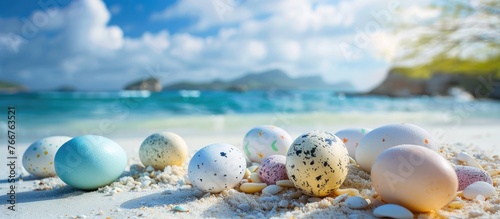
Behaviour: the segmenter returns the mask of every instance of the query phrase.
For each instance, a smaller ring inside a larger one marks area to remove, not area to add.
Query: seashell
[[[189,210],[182,206],[176,205],[178,206],[175,206],[172,210],[176,212],[189,212]]]
[[[259,174],[256,172],[254,172],[250,174],[249,178],[251,182],[256,183],[261,183],[263,182],[260,178]]]
[[[463,190],[468,186],[477,181],[483,181],[489,183],[489,184],[493,184],[493,182],[491,176],[485,171],[481,169],[475,167],[469,166],[455,166],[454,168],[458,178],[459,187],[458,185],[458,191],[462,191]]]
[[[240,186],[240,191],[247,193],[253,193],[260,192],[268,185],[265,183],[245,183]]]
[[[484,170],[483,168],[472,156],[465,152],[460,152],[457,156],[456,158],[461,161],[466,163],[468,167],[469,166],[472,166],[478,168],[482,170]]]
[[[495,194],[495,188],[490,184],[486,182],[481,181],[477,181],[466,187],[463,191],[463,196],[466,198],[470,200],[475,199],[478,195],[482,195],[483,197],[488,198]]]
[[[356,196],[360,194],[358,190],[351,188],[348,188],[344,189],[338,189],[334,191],[334,194],[337,196],[344,194],[348,194],[350,196]]]
[[[243,179],[247,179],[251,174],[250,170],[247,168],[245,171],[245,173],[243,177]]]
[[[460,209],[464,207],[464,202],[462,201],[453,201],[449,203],[448,206],[448,207],[456,209]]]
[[[403,219],[404,218],[413,218],[414,216],[412,212],[405,208],[401,206],[393,204],[386,204],[378,207],[374,209],[373,213],[375,217],[382,217],[399,218]]]
[[[283,187],[291,188],[295,188],[294,184],[289,180],[278,180],[277,182],[276,180],[276,185]]]
[[[284,188],[280,186],[276,185],[270,185],[268,186],[262,190],[262,194],[267,195],[275,195],[282,191]]]
[[[346,206],[352,209],[362,209],[366,208],[369,204],[366,200],[361,197],[357,196],[349,196],[345,201]]]
[[[260,165],[253,165],[249,167],[248,166],[248,170],[253,173],[254,171],[255,173],[258,169]]]

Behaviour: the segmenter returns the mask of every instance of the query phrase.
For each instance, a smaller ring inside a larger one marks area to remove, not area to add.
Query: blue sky
[[[414,5],[401,1],[369,0],[338,1],[316,0],[201,0],[155,1],[48,0],[39,2],[51,2],[51,8],[32,0],[18,5],[7,1],[0,2],[0,79],[21,83],[34,90],[54,89],[62,85],[70,85],[82,90],[116,90],[122,88],[126,83],[152,75],[160,78],[164,84],[187,80],[198,81],[234,78],[248,72],[256,72],[271,69],[282,69],[292,76],[320,75],[330,82],[349,81],[360,89],[368,89],[381,81],[389,68],[393,57],[397,54],[397,39],[390,30],[391,24],[394,20],[418,19],[436,16],[435,12],[426,10],[421,3]]]

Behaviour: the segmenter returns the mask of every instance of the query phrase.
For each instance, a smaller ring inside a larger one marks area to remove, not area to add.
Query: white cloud
[[[160,66],[162,73],[154,73],[166,83],[181,80],[207,80],[215,78],[231,78],[249,71],[257,71],[280,67],[295,76],[303,75],[320,74],[331,82],[348,80],[360,87],[373,86],[374,78],[386,72],[389,64],[379,56],[379,50],[387,50],[385,57],[393,56],[397,48],[391,44],[390,35],[384,32],[383,27],[378,35],[369,38],[369,45],[350,60],[345,57],[338,45],[345,43],[355,47],[356,28],[362,29],[371,21],[377,20],[369,13],[387,9],[387,1],[377,0],[367,2],[359,0],[334,2],[318,0],[287,0],[267,1],[261,0],[236,2],[222,15],[215,9],[212,1],[184,0],[158,14],[153,14],[151,18],[159,21],[166,19],[189,17],[197,18],[197,23],[185,29],[189,32],[172,34],[165,30],[155,33],[147,32],[136,38],[124,37],[122,29],[117,26],[108,26],[111,14],[100,0],[73,1],[69,7],[60,10],[50,21],[46,29],[41,30],[36,37],[24,43],[15,44],[18,53],[6,50],[0,51],[0,58],[5,58],[7,64],[2,64],[2,71],[14,74],[28,71],[33,79],[28,85],[35,88],[44,89],[52,88],[62,84],[68,84],[95,89],[119,89],[125,83],[135,79],[147,76],[146,67]],[[5,32],[0,31],[0,45],[9,45],[5,37],[9,30]],[[212,28],[220,29],[217,34],[205,36],[202,32]],[[0,24],[11,24],[18,21],[7,21],[0,19]],[[56,31],[56,36],[51,35],[49,31]]]

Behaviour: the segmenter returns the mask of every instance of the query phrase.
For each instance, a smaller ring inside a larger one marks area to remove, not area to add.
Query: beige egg
[[[458,185],[458,179],[453,167],[448,161],[436,152],[428,148],[415,145],[399,145],[388,149],[381,153],[374,163],[371,170],[371,176],[372,184],[379,196],[386,202],[403,206],[414,212],[426,212],[439,209],[446,205],[455,198]]]
[[[159,132],[151,135],[145,139],[141,145],[139,152],[140,159],[144,166],[151,166],[158,170],[163,170],[166,166],[173,165],[182,165],[186,161],[187,157],[187,146],[183,138],[178,135],[174,133],[168,132]]]
[[[364,171],[369,172],[375,159],[385,150],[391,147],[404,144],[408,144],[417,145],[432,149],[437,152],[438,148],[437,143],[429,132],[419,126],[408,123],[402,123],[400,124],[392,124],[379,127],[369,132],[362,137],[355,152],[355,159],[358,164]]]
[[[294,141],[288,151],[286,161],[286,168],[289,179],[296,187],[301,189],[303,193],[312,196],[325,196],[331,193],[341,186],[345,179],[348,172],[349,157],[347,149],[340,138],[328,132],[315,130],[300,136]]]

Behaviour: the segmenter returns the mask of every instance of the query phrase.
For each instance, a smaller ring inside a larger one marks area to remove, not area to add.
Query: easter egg
[[[25,152],[23,156],[23,166],[28,172],[36,177],[40,178],[56,176],[56,172],[54,166],[54,157],[56,153],[60,146],[71,139],[71,137],[63,136],[52,136],[36,141],[29,146]]]
[[[455,166],[454,169],[457,175],[459,185],[458,187],[458,191],[462,191],[463,190],[468,186],[475,182],[479,181],[483,181],[489,183],[489,184],[493,184],[493,182],[491,176],[485,171],[481,169],[475,167],[467,166]]]
[[[371,129],[365,128],[350,128],[348,129],[344,129],[339,131],[335,133],[336,136],[340,138],[343,142],[345,144],[350,156],[354,159],[355,159],[355,152],[357,148],[362,137],[364,137],[367,133],[371,131]]]
[[[314,130],[308,133],[303,134],[294,141],[288,151],[286,159],[286,168],[289,179],[296,187],[301,189],[303,193],[312,196],[325,196],[331,193],[336,189],[339,188],[344,181],[348,172],[349,157],[348,152],[341,139],[330,133],[323,131]]]
[[[146,167],[151,166],[158,170],[164,170],[165,167],[170,165],[182,165],[186,161],[188,152],[186,144],[182,137],[174,133],[168,132],[159,132],[151,135],[144,140],[140,147],[139,152],[139,156],[141,161]]]
[[[258,171],[261,180],[269,185],[277,183],[276,182],[276,181],[288,179],[286,169],[286,157],[282,155],[272,155],[270,156],[265,158],[260,165]]]
[[[192,158],[188,167],[188,177],[194,187],[205,192],[216,193],[220,192],[226,189],[234,188],[243,178],[246,168],[246,162],[244,154],[240,150],[233,146],[228,144],[217,143],[206,146],[197,151]]]
[[[437,152],[439,147],[430,133],[418,126],[407,123],[402,123],[400,124],[394,124],[382,126],[375,129],[366,134],[361,140],[356,151],[356,161],[361,168],[366,172],[370,172],[374,160],[386,149],[399,145],[406,144],[419,145],[433,150]]]
[[[263,159],[271,155],[277,154],[286,155],[289,147],[292,142],[292,139],[288,133],[284,130],[278,127],[270,125],[266,125],[262,126],[259,126],[252,129],[245,135],[243,142],[243,148],[245,153],[251,161],[260,163]]]
[[[54,163],[56,172],[62,181],[73,187],[84,190],[93,190],[111,183],[117,179],[123,172],[127,163],[127,156],[124,150],[115,142],[105,137],[93,135],[86,135],[73,138],[61,146],[56,154]]]
[[[426,212],[439,209],[446,205],[456,197],[456,193],[458,186],[458,180],[454,169],[450,163],[438,153],[428,148],[415,145],[399,145],[383,151],[373,164],[371,174],[372,185],[384,202],[403,206],[414,212]]]

